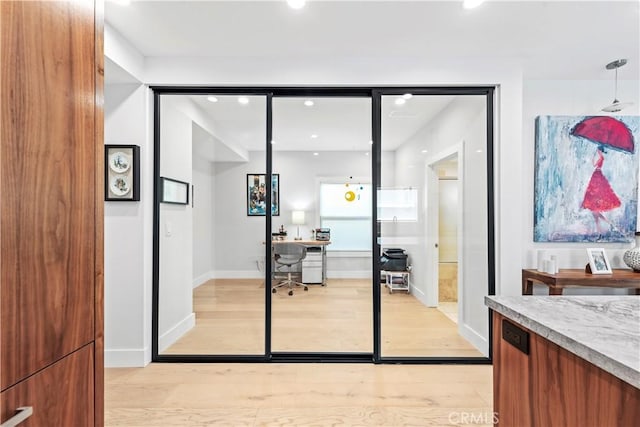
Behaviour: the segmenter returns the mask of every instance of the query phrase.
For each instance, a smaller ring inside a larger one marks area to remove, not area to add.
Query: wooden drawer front
[[[5,422],[16,414],[16,408],[28,406],[33,407],[33,414],[19,426],[22,427],[66,426],[81,427],[94,425],[94,403],[93,344],[84,347],[5,391],[0,394],[0,423]]]
[[[36,1],[0,2],[0,51],[2,104],[0,134],[0,174],[2,205],[0,212],[0,258],[2,262],[0,274],[1,295],[0,348],[2,354],[0,372],[0,390],[4,390],[90,342],[94,338],[95,242],[95,179],[96,149],[94,130],[95,94],[95,36],[93,0],[34,2]]]

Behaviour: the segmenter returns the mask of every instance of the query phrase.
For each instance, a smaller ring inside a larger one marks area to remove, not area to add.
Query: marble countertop
[[[486,305],[497,312],[565,349],[579,356],[604,370],[640,389],[640,296],[487,296],[484,301]]]

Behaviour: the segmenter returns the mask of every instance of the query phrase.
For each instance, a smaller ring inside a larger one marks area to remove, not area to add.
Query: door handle
[[[28,406],[26,407],[21,407],[17,408],[17,413],[11,418],[0,425],[0,427],[14,427],[19,425],[33,414],[33,407]]]

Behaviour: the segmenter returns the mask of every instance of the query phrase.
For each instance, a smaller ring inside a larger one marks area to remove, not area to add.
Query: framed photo
[[[604,248],[587,248],[587,252],[589,261],[589,265],[592,274],[612,274],[611,266],[605,252]]]
[[[160,177],[160,202],[163,203],[178,204],[187,205],[189,202],[189,183],[165,177]]]
[[[140,201],[140,191],[139,150],[139,146],[133,145],[105,145],[105,201]]]
[[[266,213],[266,174],[247,174],[247,216],[264,216]],[[274,216],[279,216],[279,174],[272,174],[272,182],[271,186],[272,190],[271,199],[272,207],[271,214]]]

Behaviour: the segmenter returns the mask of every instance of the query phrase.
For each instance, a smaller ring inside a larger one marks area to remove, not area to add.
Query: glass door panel
[[[377,201],[381,254],[381,357],[483,357],[488,355],[488,313],[483,301],[488,289],[487,198],[487,116],[485,95],[458,95],[454,96],[397,94],[382,96],[381,129],[381,180]]]
[[[273,352],[313,353],[342,352],[371,353],[373,348],[371,222],[371,102],[368,98],[317,97],[278,97],[273,100],[272,172],[279,177],[279,210],[272,220],[273,273],[270,284],[272,291],[272,348]]]
[[[159,354],[258,355],[265,353],[265,309],[264,268],[266,249],[264,242],[265,230],[264,194],[260,193],[266,170],[266,96],[208,94],[204,95],[162,95],[160,129],[160,176],[186,182],[189,194],[189,204],[160,203],[158,336]]]

